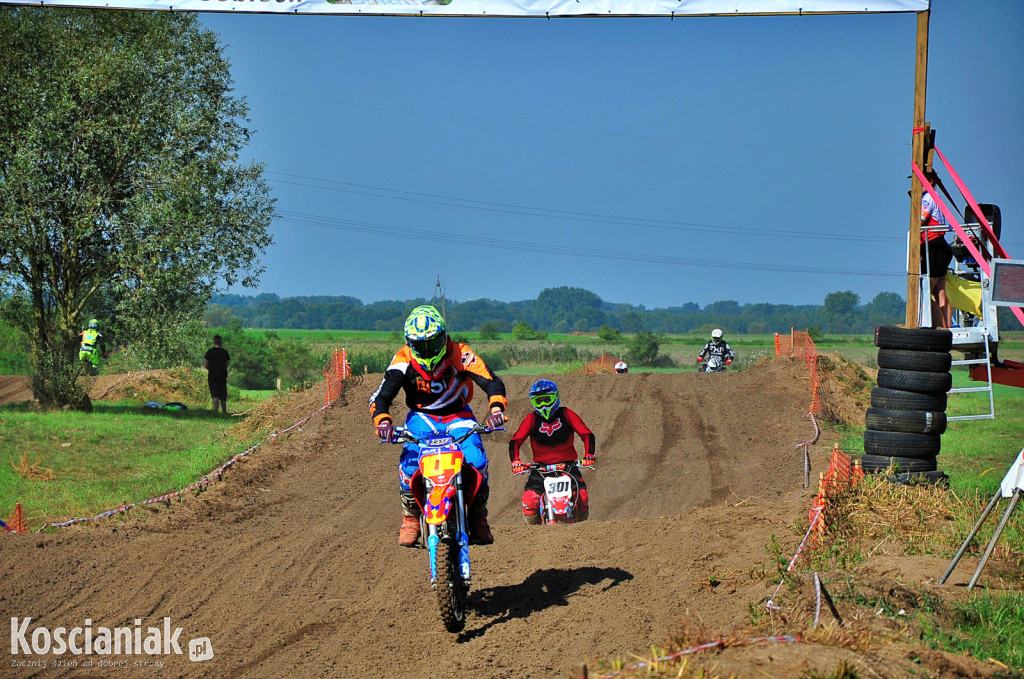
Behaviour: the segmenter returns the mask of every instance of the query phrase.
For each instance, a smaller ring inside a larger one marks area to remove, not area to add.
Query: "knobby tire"
[[[459,546],[452,538],[443,539],[438,543],[436,556],[437,562],[437,577],[436,581],[438,601],[442,620],[448,633],[456,633],[462,631],[465,625],[468,594],[466,586],[461,576],[459,565]]]

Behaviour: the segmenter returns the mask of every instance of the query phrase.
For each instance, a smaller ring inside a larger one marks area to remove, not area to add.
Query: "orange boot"
[[[403,515],[400,529],[399,540],[400,545],[406,547],[415,547],[420,535],[420,524],[418,519],[414,517]]]
[[[420,516],[421,512],[411,492],[401,492],[400,496],[403,510],[402,524],[400,528],[399,541],[400,545],[406,547],[415,547],[420,535]]]

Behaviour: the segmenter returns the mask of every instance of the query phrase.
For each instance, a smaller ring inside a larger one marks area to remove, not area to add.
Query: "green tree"
[[[72,403],[77,395],[51,392],[46,385],[75,383],[78,333],[89,316],[116,322],[121,343],[155,344],[150,353],[171,360],[175,342],[174,330],[199,318],[214,289],[221,284],[255,286],[260,270],[257,260],[269,244],[273,204],[259,164],[239,162],[239,154],[250,135],[245,102],[232,96],[229,66],[213,33],[202,29],[194,14],[162,12],[121,12],[0,6],[0,292],[21,296],[28,302],[19,323],[32,339],[36,370],[46,372],[33,381],[37,399],[57,405]]]
[[[823,314],[828,323],[829,330],[834,333],[841,333],[850,332],[854,325],[854,320],[857,306],[860,300],[858,295],[850,290],[841,292],[834,292],[827,294],[824,300]]]
[[[480,326],[479,331],[481,339],[490,341],[498,339],[499,335],[497,324],[493,321],[487,321]]]
[[[619,329],[611,327],[607,325],[603,325],[598,329],[597,334],[598,338],[607,342],[616,342],[620,340],[621,336]]]
[[[519,321],[512,327],[512,337],[516,340],[527,340],[538,339],[537,331],[530,325],[523,321]]]
[[[629,357],[629,362],[642,366],[652,366],[657,363],[660,344],[659,338],[649,331],[642,331],[635,334],[628,344],[627,356]]]
[[[270,350],[277,373],[281,378],[285,386],[292,385],[315,379],[320,375],[324,361],[313,353],[309,345],[300,341],[290,340],[279,340],[270,344]]]
[[[866,325],[858,330],[862,332],[870,332],[880,325],[889,325],[901,323],[905,320],[906,305],[903,297],[893,292],[883,292],[876,295],[865,308],[866,316]]]
[[[268,331],[261,335],[245,332],[237,320],[222,334],[224,348],[229,352],[231,358],[228,371],[228,381],[230,385],[244,389],[274,389],[277,370],[270,342],[280,339],[275,333]],[[210,333],[211,342],[213,333]]]

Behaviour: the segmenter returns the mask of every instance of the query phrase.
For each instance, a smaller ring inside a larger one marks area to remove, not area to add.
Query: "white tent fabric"
[[[206,12],[281,13],[328,15],[336,14],[538,17],[595,16],[719,16],[861,13],[921,12],[929,9],[930,0],[546,0],[37,0],[31,3],[20,0],[0,0],[0,4],[64,7]]]

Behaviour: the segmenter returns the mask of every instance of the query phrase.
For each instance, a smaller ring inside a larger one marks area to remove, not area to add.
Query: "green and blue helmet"
[[[99,325],[99,321],[96,319],[90,319],[88,322],[88,328],[91,329],[98,329]]]
[[[445,320],[434,306],[423,305],[413,309],[405,323],[404,329],[406,341],[416,359],[420,363],[428,370],[434,370],[445,354],[448,339]]]
[[[549,420],[554,412],[558,410],[560,404],[559,391],[557,386],[553,381],[542,379],[534,383],[531,388],[529,394],[531,404],[533,408],[545,421]]]

